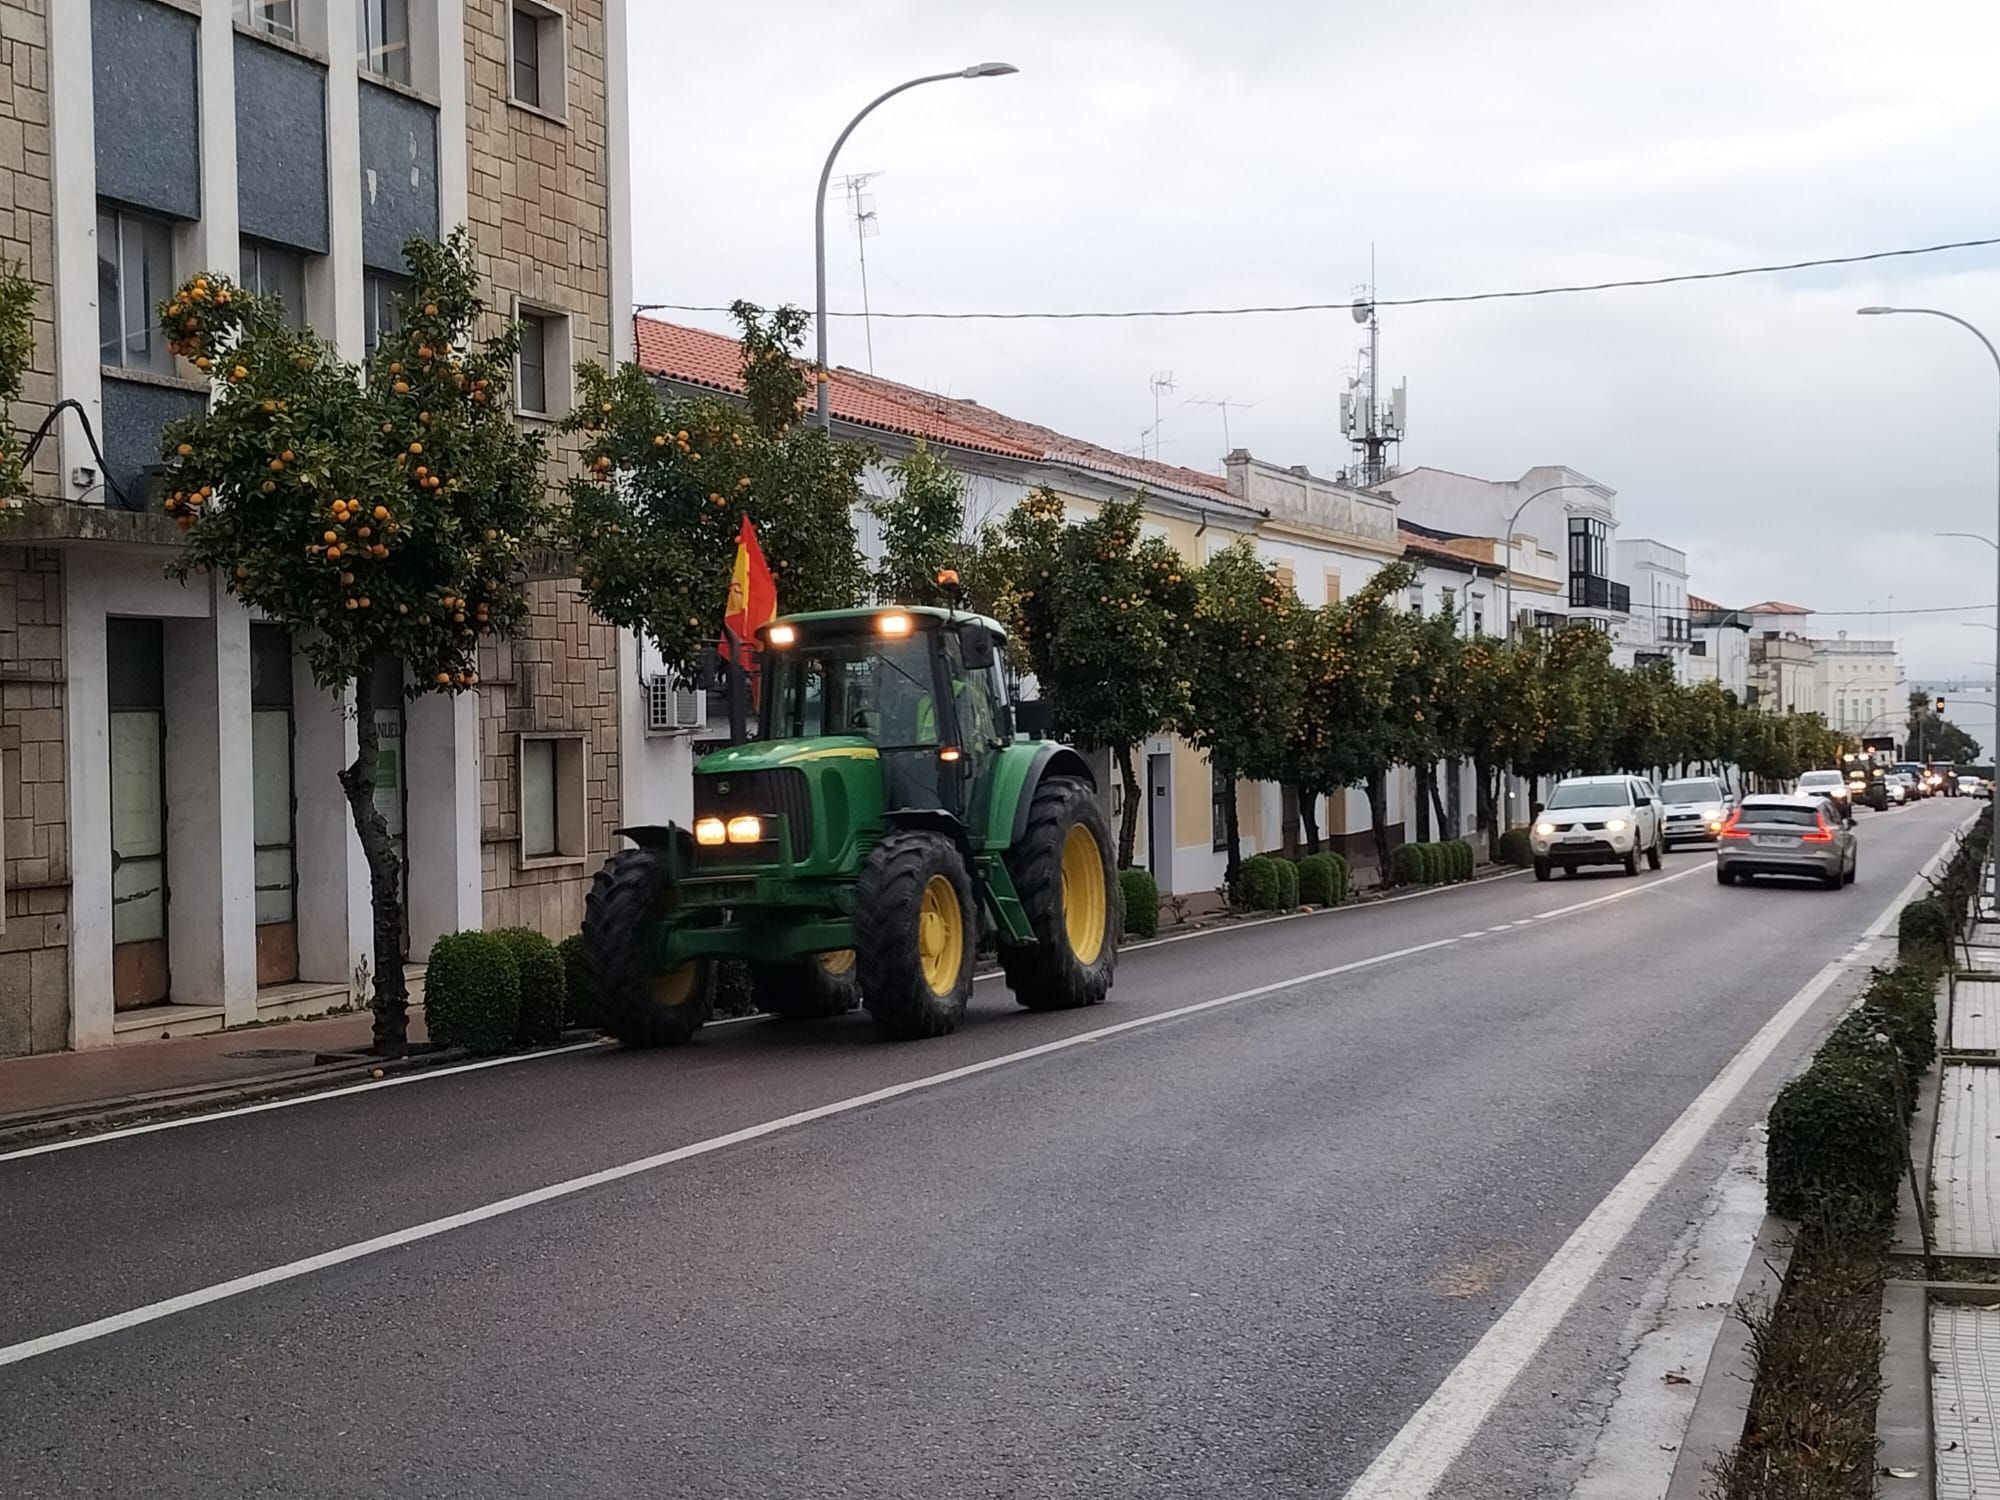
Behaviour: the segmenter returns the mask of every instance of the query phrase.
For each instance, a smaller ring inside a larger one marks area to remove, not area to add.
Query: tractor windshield
[[[922,633],[899,638],[873,636],[765,651],[766,699],[759,736],[774,739],[851,735],[863,737],[882,748],[935,746],[940,741],[929,644]]]

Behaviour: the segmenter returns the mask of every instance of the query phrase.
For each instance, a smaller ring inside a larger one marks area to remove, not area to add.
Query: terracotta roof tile
[[[1760,603],[1744,606],[1742,612],[1750,614],[1765,614],[1806,616],[1812,613],[1810,609],[1793,604],[1777,601],[1765,601]]]
[[[1687,599],[1688,607],[1693,610],[1721,611],[1724,607],[1704,598],[1689,593]]]
[[[1230,494],[1224,477],[1121,453],[1002,413],[968,400],[948,397],[842,367],[830,373],[829,407],[836,418],[875,429],[1029,461],[1071,464],[1143,485],[1166,486],[1247,510],[1249,506]],[[734,338],[641,316],[634,319],[637,360],[648,374],[725,393],[741,395],[740,346]]]

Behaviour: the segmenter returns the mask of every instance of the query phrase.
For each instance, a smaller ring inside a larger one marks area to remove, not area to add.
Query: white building
[[[1618,645],[1635,662],[1663,659],[1673,667],[1677,681],[1687,681],[1690,638],[1687,561],[1686,552],[1651,539],[1620,540],[1616,544],[1616,574],[1628,589],[1630,611],[1617,630]]]
[[[1689,595],[1690,641],[1684,661],[1686,683],[1716,681],[1740,703],[1747,702],[1750,679],[1749,656],[1750,622],[1740,611],[1729,610],[1699,596]]]
[[[1842,630],[1834,638],[1814,641],[1813,664],[1817,697],[1814,706],[1832,728],[1857,737],[1896,734],[1908,718],[1908,684],[1894,640],[1851,638]]]

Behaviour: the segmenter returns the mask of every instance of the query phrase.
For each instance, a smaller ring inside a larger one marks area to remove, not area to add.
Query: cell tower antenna
[[[1160,409],[1162,392],[1172,392],[1177,388],[1171,371],[1155,371],[1149,378],[1149,386],[1152,393],[1154,412],[1154,421],[1151,431],[1154,460],[1160,458],[1162,417]]]
[[[869,374],[873,374],[872,326],[870,315],[865,245],[866,240],[879,235],[879,223],[873,194],[866,191],[867,184],[884,173],[879,170],[848,175],[842,178],[842,188],[846,195],[849,215],[856,233],[864,318],[864,327]]]
[[[1384,401],[1380,380],[1380,334],[1374,275],[1374,249],[1371,244],[1371,280],[1365,287],[1357,288],[1350,312],[1355,322],[1368,328],[1367,342],[1362,354],[1363,368],[1340,398],[1340,426],[1359,459],[1343,477],[1363,487],[1371,487],[1394,472],[1387,460],[1387,448],[1402,441],[1405,432],[1407,403],[1406,386],[1400,382]]]

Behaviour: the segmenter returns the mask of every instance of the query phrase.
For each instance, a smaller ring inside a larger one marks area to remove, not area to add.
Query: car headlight
[[[1547,822],[1541,822],[1536,825],[1534,830],[1537,835],[1545,837],[1552,836],[1556,831],[1555,826]]]
[[[1625,819],[1614,818],[1607,821],[1605,825],[1607,831],[1615,833],[1624,831],[1628,825]]]
[[[1723,810],[1719,805],[1703,808],[1701,815],[1704,820],[1713,823],[1718,822],[1723,816]]]

